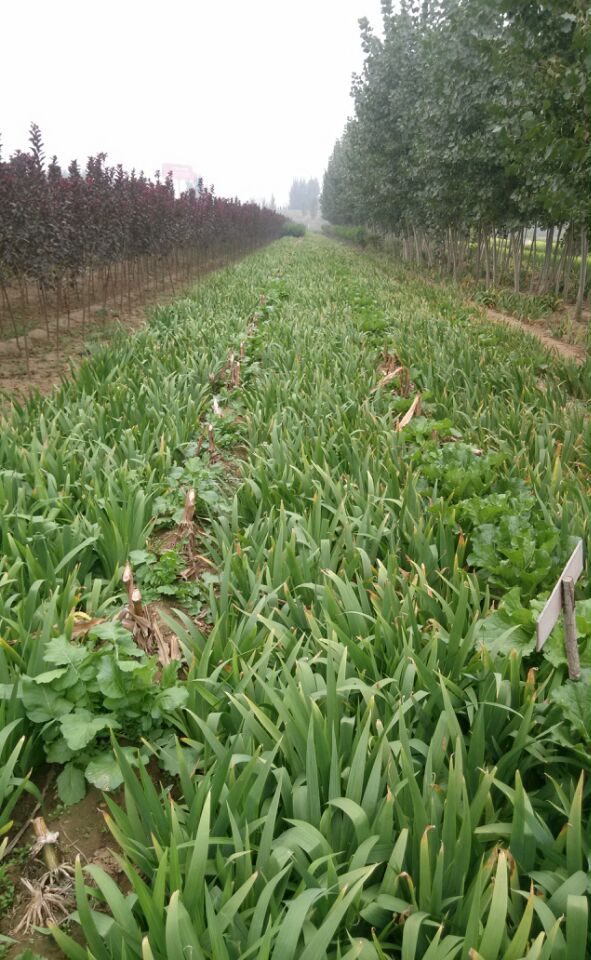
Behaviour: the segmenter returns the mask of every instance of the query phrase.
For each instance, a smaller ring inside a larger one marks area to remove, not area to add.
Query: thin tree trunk
[[[492,253],[492,281],[493,287],[496,287],[497,279],[497,236],[496,229],[493,229],[492,240],[493,240]]]
[[[514,292],[518,294],[520,290],[521,268],[523,252],[524,234],[524,228],[522,227],[517,231],[515,232],[513,245],[514,249]]]
[[[501,286],[503,283],[504,278],[508,272],[508,268],[513,242],[513,233],[507,237],[503,238],[502,243],[501,265],[499,279]]]
[[[571,243],[571,231],[570,226],[564,237],[561,253],[554,275],[554,292],[557,297],[560,291],[560,284],[565,275],[566,264],[567,264]]]
[[[537,224],[534,224],[533,238],[532,240],[528,257],[528,261],[526,270],[529,275],[529,292],[532,293],[534,285],[534,277],[536,261],[537,228]],[[533,259],[533,265],[532,262],[532,257]]]
[[[47,337],[50,338],[49,315],[49,308],[47,300],[47,294],[44,282],[39,280],[40,301],[42,309],[42,313],[45,325]]]
[[[60,326],[61,296],[61,277],[59,277],[57,281],[56,290],[56,315],[55,313],[56,321],[56,351],[59,357],[59,336]]]
[[[419,244],[417,231],[415,226],[413,222],[412,227],[414,239],[416,260],[417,266],[420,266],[421,261]]]
[[[575,232],[574,225],[571,224],[568,236],[568,250],[565,263],[563,289],[562,294],[564,302],[568,302],[571,280],[575,259]]]
[[[454,230],[450,226],[449,231],[449,240],[451,257],[452,267],[452,274],[454,282],[458,281],[457,280],[457,265],[456,254],[455,241]]]
[[[554,225],[547,230],[546,239],[545,254],[538,287],[538,293],[545,293],[550,265],[552,254],[554,235]]]
[[[477,248],[475,268],[475,275],[476,283],[480,281],[482,261],[482,229],[480,224],[478,228],[477,244]]]
[[[584,224],[581,229],[580,248],[580,254],[581,260],[579,274],[579,282],[575,310],[575,320],[581,320],[585,293],[587,272],[588,242],[587,228]]]
[[[30,372],[29,345],[28,338],[28,333],[26,317],[26,300],[25,285],[21,277],[19,283],[21,303],[23,331],[26,370],[27,374]]]
[[[8,315],[10,318],[16,341],[17,348],[20,352],[20,341],[18,328],[8,293],[8,292],[3,281],[0,281],[0,285],[5,301]]]
[[[562,254],[562,249],[560,246],[560,242],[562,235],[563,225],[561,224],[558,228],[554,247],[551,268],[548,279],[548,285],[553,287],[555,282],[556,272],[558,268]]]

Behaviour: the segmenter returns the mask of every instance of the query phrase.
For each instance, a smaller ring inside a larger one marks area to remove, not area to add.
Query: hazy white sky
[[[165,162],[191,165],[219,194],[261,198],[275,194],[278,203],[285,203],[293,176],[321,176],[332,147],[353,107],[349,96],[351,73],[363,64],[357,19],[365,15],[380,29],[380,0],[172,0],[101,0],[92,4],[85,0],[4,0],[1,6],[2,53],[0,57],[0,130],[4,156],[18,147],[25,148],[30,120],[41,125],[48,156],[56,153],[61,164],[106,150],[109,162],[143,169],[150,175]]]

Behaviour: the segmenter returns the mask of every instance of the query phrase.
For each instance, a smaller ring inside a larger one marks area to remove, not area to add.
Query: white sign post
[[[576,634],[575,605],[575,585],[584,569],[584,552],[582,538],[578,542],[543,609],[537,621],[537,637],[536,650],[541,651],[562,612],[564,615],[565,646],[570,680],[580,680],[580,662]]]

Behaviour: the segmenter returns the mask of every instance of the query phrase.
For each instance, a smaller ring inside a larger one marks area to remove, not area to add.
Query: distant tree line
[[[315,178],[307,180],[303,179],[294,179],[290,188],[289,201],[289,205],[290,209],[297,210],[309,215],[314,219],[317,215],[318,211],[320,188],[318,180]]]
[[[355,115],[336,144],[323,181],[322,215],[335,224],[362,224],[397,237],[404,258],[431,266],[444,264],[455,275],[468,269],[488,284],[495,284],[510,273],[516,292],[527,282],[535,292],[553,291],[575,301],[580,316],[585,295],[591,203],[589,120],[589,85],[591,16],[584,0],[440,0],[417,3],[401,0],[395,13],[391,0],[383,0],[383,39],[375,36],[366,20],[360,22],[365,62],[361,75],[354,78]],[[533,240],[543,232],[543,244],[528,243]]]

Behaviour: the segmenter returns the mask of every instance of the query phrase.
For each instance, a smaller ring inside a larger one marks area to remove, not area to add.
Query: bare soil
[[[44,329],[37,328],[29,333],[29,369],[28,373],[23,352],[18,350],[15,339],[0,341],[0,394],[11,400],[23,401],[33,392],[38,391],[42,394],[47,394],[89,355],[93,346],[108,343],[117,331],[123,330],[131,334],[146,322],[146,309],[137,309],[121,318],[115,314],[107,320],[97,318],[90,323],[87,319],[83,326],[80,318],[72,314],[70,330],[64,332],[59,343],[55,343],[55,338],[49,339]]]

